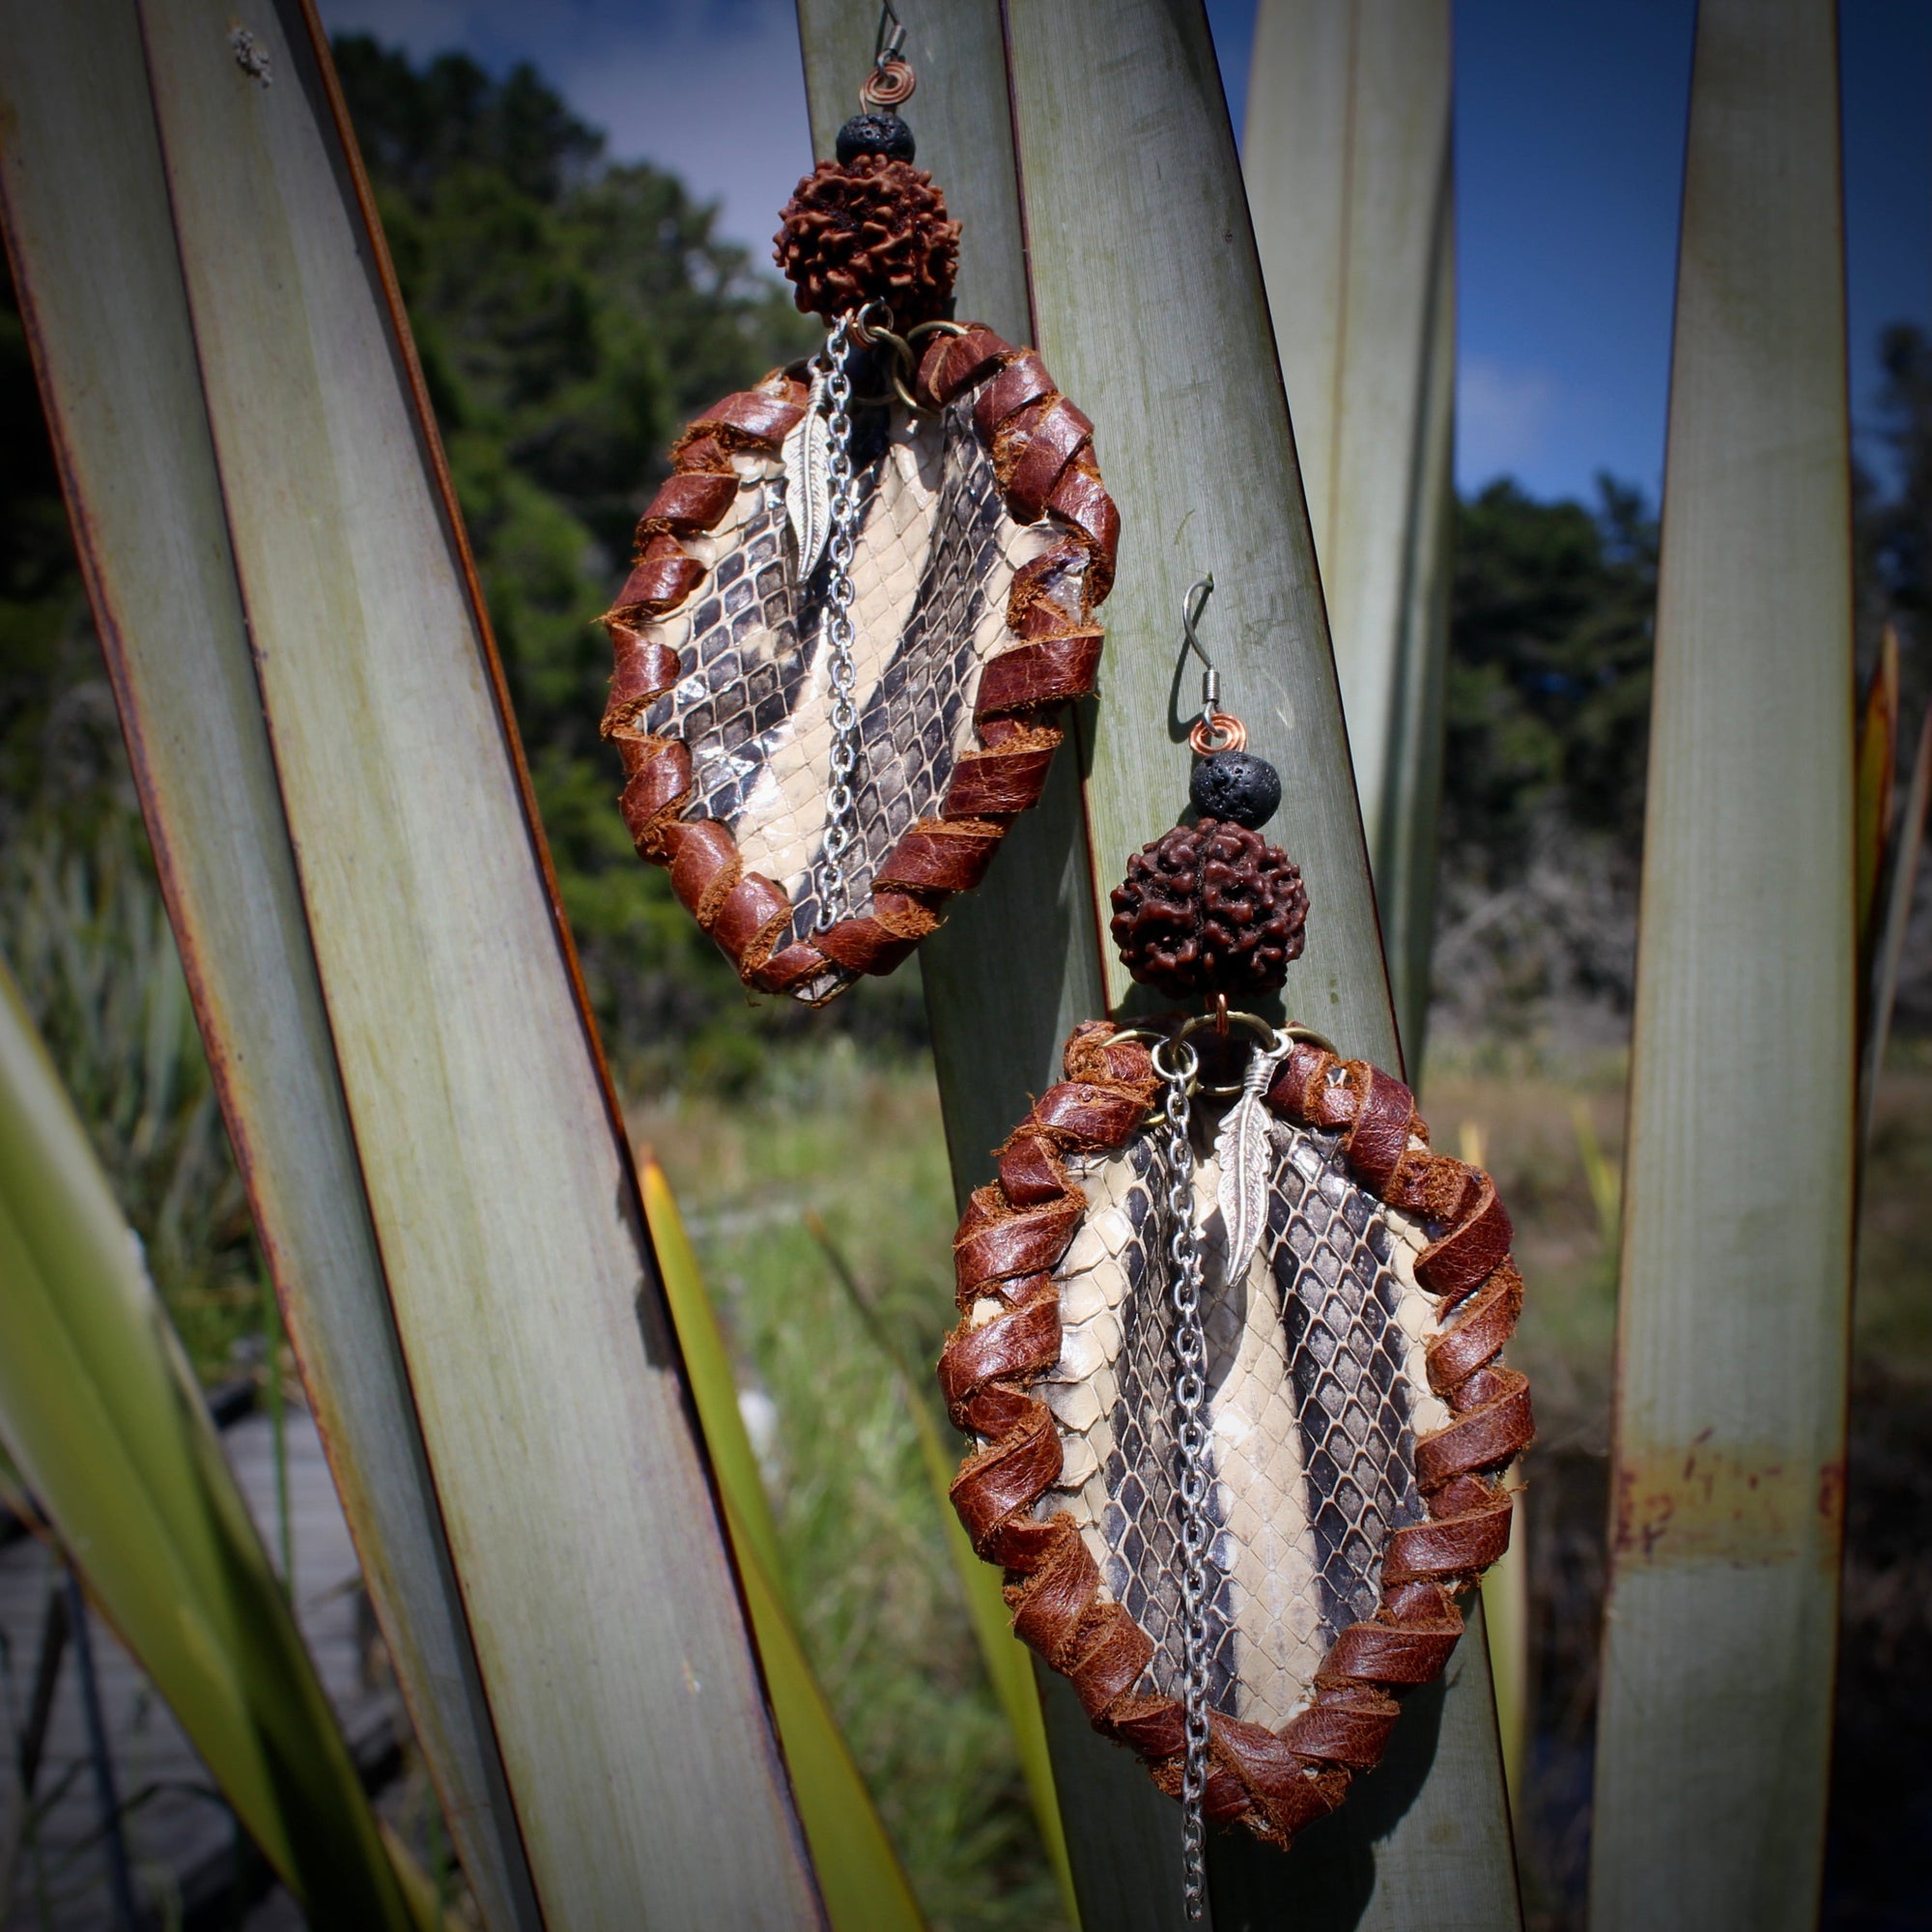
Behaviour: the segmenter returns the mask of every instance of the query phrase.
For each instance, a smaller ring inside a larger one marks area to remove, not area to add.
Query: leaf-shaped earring
[[[1509,1220],[1487,1175],[1434,1151],[1406,1085],[1297,1026],[1277,1027],[1236,1004],[1280,991],[1300,950],[1309,902],[1296,866],[1259,831],[1280,803],[1280,781],[1220,704],[1211,667],[1193,737],[1192,819],[1135,854],[1114,900],[1113,935],[1134,979],[1198,1009],[1130,1026],[1090,1021],[1066,1041],[1064,1082],[1045,1093],[1000,1150],[997,1181],[974,1194],[954,1242],[960,1319],[938,1370],[952,1419],[974,1438],[952,1493],[979,1553],[1005,1568],[1017,1634],[1072,1682],[1097,1730],[1140,1754],[1160,1788],[1182,1802],[1185,1909],[1203,1914],[1205,1825],[1236,1822],[1276,1845],[1343,1802],[1352,1776],[1378,1763],[1406,1690],[1439,1674],[1463,1626],[1455,1601],[1507,1547],[1512,1500],[1499,1479],[1533,1433],[1526,1379],[1499,1360],[1521,1303]],[[1190,642],[1208,588],[1204,582],[1183,611]]]
[[[794,564],[797,580],[808,583],[816,570],[831,529],[831,438],[827,415],[828,402],[826,378],[822,372],[814,375],[805,413],[784,438],[781,452],[785,510],[794,544]]]
[[[1112,582],[1120,522],[1094,460],[1091,422],[1054,385],[1037,355],[950,315],[959,235],[897,109],[914,90],[900,27],[892,21],[833,159],[818,162],[786,208],[776,252],[803,309],[828,324],[823,353],[703,412],[672,447],[672,471],[639,523],[636,566],[607,619],[616,662],[603,726],[626,764],[621,810],[640,855],[668,867],[674,892],[753,987],[820,1004],[865,974],[890,973],[937,923],[946,897],[979,883],[1013,818],[1037,802],[1061,734],[1059,709],[1093,689],[1103,633],[1092,619]]]

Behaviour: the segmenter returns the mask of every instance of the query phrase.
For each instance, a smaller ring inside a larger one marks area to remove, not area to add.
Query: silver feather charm
[[[825,549],[831,526],[830,445],[825,374],[815,372],[807,412],[782,440],[781,457],[784,477],[786,516],[796,542],[799,583],[809,581]]]
[[[1289,1045],[1286,1041],[1265,1051],[1258,1050],[1250,1057],[1240,1095],[1225,1116],[1216,1136],[1215,1151],[1219,1171],[1218,1200],[1225,1232],[1225,1279],[1233,1283],[1243,1275],[1265,1229],[1270,1159],[1269,1119],[1264,1096]]]

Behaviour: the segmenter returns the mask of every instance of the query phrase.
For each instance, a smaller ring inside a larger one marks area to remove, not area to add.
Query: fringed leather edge
[[[702,590],[708,568],[684,544],[717,526],[739,487],[730,458],[742,450],[774,457],[809,403],[808,386],[781,370],[700,414],[672,446],[672,471],[639,522],[635,567],[605,621],[615,663],[601,732],[616,744],[627,776],[619,806],[639,855],[669,869],[675,893],[753,990],[793,993],[831,974],[889,974],[938,925],[945,899],[979,884],[1014,817],[1036,805],[1063,732],[1053,715],[1094,689],[1104,633],[1091,618],[1112,586],[1121,521],[1094,459],[1091,423],[1053,384],[1038,357],[974,323],[931,340],[917,371],[916,394],[934,409],[976,391],[973,425],[993,462],[1007,510],[1021,525],[1049,521],[1058,536],[1015,576],[1006,612],[1014,646],[985,664],[974,711],[979,749],[958,761],[939,815],[910,826],[874,876],[871,912],[779,949],[795,908],[777,882],[745,870],[735,841],[723,822],[683,816],[693,797],[691,753],[681,738],[647,733],[645,711],[685,674],[677,652],[662,640],[656,625]]]
[[[1439,1676],[1464,1626],[1456,1601],[1508,1547],[1513,1502],[1500,1478],[1534,1435],[1526,1378],[1498,1361],[1520,1311],[1522,1282],[1511,1257],[1512,1226],[1488,1175],[1431,1150],[1410,1089],[1363,1061],[1344,1062],[1313,1042],[1297,1042],[1281,1065],[1266,1102],[1288,1121],[1342,1136],[1342,1152],[1354,1177],[1385,1202],[1439,1231],[1415,1263],[1418,1285],[1438,1299],[1441,1326],[1426,1351],[1427,1376],[1453,1420],[1417,1443],[1416,1472],[1429,1516],[1391,1532],[1383,1549],[1380,1604],[1373,1617],[1343,1630],[1320,1665],[1310,1703],[1280,1731],[1213,1715],[1205,1813],[1280,1846],[1344,1801],[1353,1776],[1378,1763],[1406,1690]],[[1137,1752],[1160,1789],[1179,1797],[1186,1746],[1182,1703],[1135,1691],[1156,1647],[1122,1605],[1100,1599],[1098,1570],[1069,1514],[1037,1520],[1033,1511],[1063,1470],[1058,1428],[1033,1385],[1061,1356],[1058,1266],[1085,1212],[1085,1196],[1066,1169],[1066,1157],[1118,1151],[1147,1120],[1157,1085],[1147,1047],[1098,1021],[1075,1030],[1065,1051],[1065,1080],[1043,1095],[1000,1151],[997,1181],[974,1192],[954,1243],[960,1315],[939,1360],[939,1382],[954,1424],[979,1438],[952,1486],[952,1501],[980,1555],[1005,1568],[1015,1634],[1071,1682],[1096,1730]]]

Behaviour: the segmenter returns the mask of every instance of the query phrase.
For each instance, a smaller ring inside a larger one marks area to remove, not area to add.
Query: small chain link
[[[830,643],[832,750],[827,797],[827,825],[817,876],[818,907],[814,929],[823,932],[847,915],[849,891],[843,861],[853,839],[860,744],[852,611],[855,591],[851,573],[858,522],[858,487],[851,455],[852,359],[851,316],[838,320],[826,344],[831,533],[828,545],[830,564],[825,625]]]
[[[1180,1523],[1183,1678],[1186,1752],[1182,1778],[1184,1904],[1190,1921],[1205,1917],[1204,1802],[1208,1764],[1208,1464],[1204,1416],[1206,1350],[1201,1299],[1203,1269],[1194,1208],[1190,1090],[1199,1065],[1194,1049],[1183,1040],[1157,1046],[1152,1059],[1164,1085],[1163,1153],[1167,1181],[1171,1301],[1174,1313],[1175,1401],[1181,1469]]]

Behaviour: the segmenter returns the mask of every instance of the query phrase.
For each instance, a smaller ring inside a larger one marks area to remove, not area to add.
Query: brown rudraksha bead
[[[1268,845],[1260,833],[1228,821],[1203,818],[1151,842],[1130,860],[1126,880],[1112,893],[1112,934],[1132,978],[1174,1000],[1225,992],[1230,998],[1279,990],[1288,966],[1302,951],[1308,900],[1298,868],[1279,847]]]
[[[800,184],[782,214],[774,258],[794,286],[796,305],[805,313],[833,318],[879,300],[891,307],[893,327],[901,331],[942,316],[950,302],[957,269],[959,223],[948,218],[944,197],[926,173],[900,159],[877,153],[857,155],[850,162],[821,161]]]

